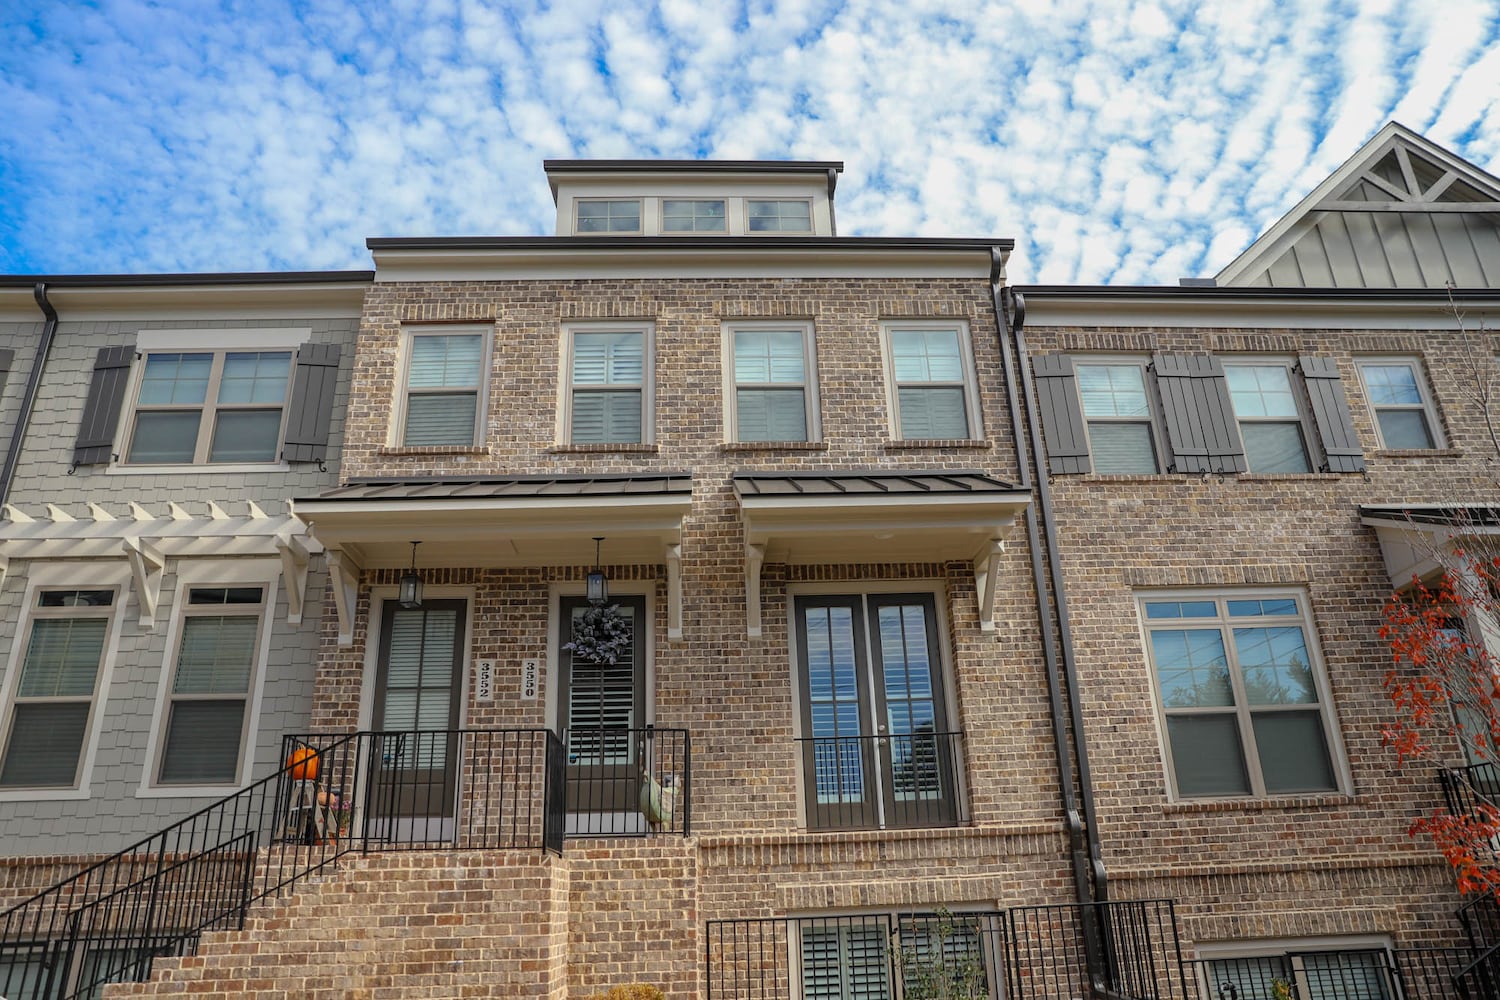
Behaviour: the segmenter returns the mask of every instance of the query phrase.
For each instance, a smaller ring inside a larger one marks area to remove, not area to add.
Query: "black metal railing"
[[[288,763],[270,775],[24,901],[0,914],[0,995],[11,1000],[48,1000],[92,996],[102,982],[145,978],[154,957],[191,952],[204,930],[241,927],[248,905],[329,866],[350,851],[448,847],[561,849],[548,818],[560,809],[558,770],[564,757],[557,735],[539,729],[357,734],[295,737],[288,745]],[[292,749],[307,751],[307,761],[290,757]]]
[[[565,732],[566,768],[565,808],[567,836],[616,836],[691,835],[691,741],[687,729],[602,727],[569,729]]]
[[[1462,981],[1475,953],[1465,948],[1418,948],[1389,950],[1376,948],[1290,952],[1276,955],[1192,960],[1184,963],[1203,1000],[1415,1000],[1477,1000],[1499,996],[1481,974],[1472,975],[1468,986]]]
[[[1185,978],[1171,902],[1151,901],[1018,908],[1008,911],[840,916],[711,921],[706,926],[707,996],[712,1000],[793,1000],[806,996],[896,996],[1005,997],[1009,1000],[1054,1000],[1059,997],[1118,998],[1122,1000],[1186,1000],[1192,996]],[[1096,965],[1091,975],[1087,956],[1093,952]]]
[[[957,826],[965,817],[961,780],[962,758],[962,732],[919,732],[909,734],[840,737],[813,737],[797,739],[802,759],[808,829],[923,828]]]

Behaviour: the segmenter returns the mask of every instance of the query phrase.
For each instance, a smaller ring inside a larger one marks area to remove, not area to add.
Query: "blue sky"
[[[540,160],[547,157],[682,157],[844,159],[837,209],[841,234],[1015,237],[1012,281],[1162,283],[1216,272],[1392,117],[1489,170],[1500,174],[1500,0],[1396,0],[1344,3],[1193,0],[955,3],[950,0],[659,0],[392,0],[382,3],[263,0],[4,0],[0,19],[0,273],[45,273],[367,268],[366,236],[550,233],[554,216]]]

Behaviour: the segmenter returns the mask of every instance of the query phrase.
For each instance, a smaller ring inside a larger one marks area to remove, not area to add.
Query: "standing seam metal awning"
[[[1451,505],[1424,503],[1404,505],[1360,505],[1359,510],[1362,523],[1375,529],[1392,587],[1399,590],[1409,585],[1414,578],[1422,578],[1445,567],[1444,558],[1452,555],[1454,543],[1466,538],[1500,535],[1500,505]]]

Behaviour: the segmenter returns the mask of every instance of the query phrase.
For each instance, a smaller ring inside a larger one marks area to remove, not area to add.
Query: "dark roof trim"
[[[359,477],[346,482],[345,487],[377,485],[408,485],[417,486],[440,485],[510,485],[564,483],[625,483],[658,480],[691,480],[693,474],[683,471],[635,474],[544,474],[505,476],[436,476],[432,477],[392,476]]]
[[[790,172],[822,174],[830,170],[842,172],[844,165],[842,161],[717,160],[668,159],[664,160],[638,159],[545,159],[542,164],[546,173],[633,172],[673,172],[786,173]]]
[[[1181,300],[1270,300],[1294,298],[1335,301],[1380,300],[1402,301],[1407,300],[1445,302],[1450,292],[1444,288],[1400,289],[1289,288],[1268,287],[1211,286],[1016,285],[1013,290],[1038,301],[1048,298],[1128,301],[1173,298]],[[1500,289],[1478,288],[1455,288],[1451,293],[1456,300],[1500,299]]]
[[[1393,521],[1402,521],[1417,525],[1434,525],[1458,528],[1491,527],[1500,526],[1500,507],[1488,505],[1456,506],[1428,505],[1424,504],[1405,506],[1359,506],[1361,517]]]
[[[692,475],[684,471],[650,474],[584,475],[541,475],[502,477],[368,477],[355,480],[316,496],[299,498],[293,501],[307,509],[320,503],[339,503],[352,501],[455,500],[536,498],[564,500],[603,496],[692,496]]]
[[[899,495],[922,494],[942,495],[1004,493],[1018,493],[1017,487],[975,470],[911,470],[871,469],[842,471],[835,473],[758,471],[736,473],[733,477],[735,489],[743,495],[777,496],[800,495],[827,496],[850,495],[865,496],[883,494]]]
[[[654,237],[632,236],[599,237],[555,236],[522,236],[518,237],[377,237],[367,239],[366,246],[373,251],[461,250],[527,250],[563,252],[577,250],[733,250],[742,252],[748,250],[774,251],[785,248],[836,250],[894,250],[907,249],[968,251],[989,253],[992,247],[1011,252],[1016,242],[1011,238],[871,237],[783,236]]]
[[[30,287],[42,282],[51,289],[80,288],[302,284],[351,283],[372,283],[376,272],[369,270],[352,271],[225,272],[217,273],[57,275],[0,275],[0,287]]]

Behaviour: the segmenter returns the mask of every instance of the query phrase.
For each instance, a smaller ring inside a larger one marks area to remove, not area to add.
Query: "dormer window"
[[[623,200],[581,200],[576,203],[576,233],[594,233],[632,234],[641,232],[641,203],[639,199]]]
[[[748,232],[810,232],[812,228],[811,219],[811,202],[802,199],[790,200],[769,200],[749,199],[747,203]]]
[[[662,232],[667,233],[691,233],[698,232],[721,233],[726,231],[725,203],[723,199],[703,199],[685,200],[663,199]]]

